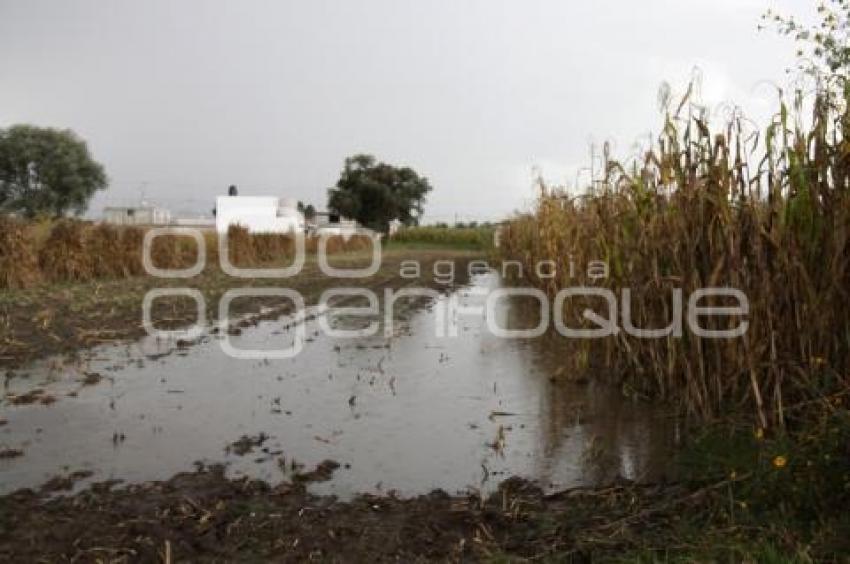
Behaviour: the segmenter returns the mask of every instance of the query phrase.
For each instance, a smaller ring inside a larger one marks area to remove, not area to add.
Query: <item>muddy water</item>
[[[440,488],[450,492],[493,489],[506,476],[521,475],[552,489],[607,483],[619,477],[652,481],[664,475],[673,432],[670,419],[645,405],[636,404],[597,384],[568,384],[552,377],[559,365],[557,351],[536,340],[501,339],[490,333],[481,314],[459,314],[457,337],[438,337],[439,310],[451,298],[443,296],[398,314],[391,334],[343,340],[324,335],[315,319],[305,322],[307,338],[302,353],[287,360],[239,360],[222,353],[219,335],[208,335],[189,348],[148,340],[131,345],[102,347],[73,363],[50,360],[8,375],[0,415],[0,449],[21,449],[24,456],[0,460],[0,491],[39,486],[51,477],[80,470],[93,471],[88,481],[163,479],[201,463],[226,463],[230,475],[246,475],[274,482],[291,478],[293,464],[309,469],[327,458],[341,463],[330,481],[311,485],[313,491],[347,497],[358,492],[417,494]],[[278,321],[265,321],[230,338],[239,349],[285,347],[292,334]],[[481,275],[455,294],[459,304],[470,307],[484,303],[476,291],[497,286],[494,275]],[[524,315],[516,315],[517,305],[505,300],[497,311],[500,325],[509,327]],[[227,447],[242,437],[262,435],[269,437],[247,453]],[[350,328],[358,322],[330,311],[326,314],[332,327]],[[36,402],[16,405],[11,400],[33,390],[41,390]]]

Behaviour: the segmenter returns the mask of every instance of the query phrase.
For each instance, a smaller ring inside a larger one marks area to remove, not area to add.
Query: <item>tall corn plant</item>
[[[850,142],[846,135],[849,120],[847,94],[837,98],[821,83],[806,120],[802,95],[796,94],[790,105],[783,100],[775,117],[762,134],[749,132],[742,117],[734,114],[720,131],[713,131],[704,113],[689,98],[692,90],[675,106],[667,103],[663,130],[640,161],[627,165],[610,161],[602,188],[578,197],[543,185],[535,213],[512,221],[503,235],[502,256],[524,262],[531,281],[553,295],[563,286],[589,282],[560,269],[558,279],[541,279],[532,274],[538,261],[568,257],[581,265],[592,260],[605,260],[610,267],[610,277],[597,282],[620,294],[626,288],[630,295],[630,316],[635,327],[666,327],[673,318],[671,294],[680,287],[685,297],[702,287],[730,286],[742,290],[750,301],[749,330],[742,338],[729,340],[697,339],[686,330],[681,338],[635,339],[623,333],[605,340],[569,343],[578,359],[600,359],[634,389],[678,401],[685,411],[704,417],[714,416],[733,406],[750,405],[763,426],[782,422],[789,406],[806,401],[825,391],[846,386],[850,357],[850,321],[848,261]],[[577,323],[588,304],[566,301],[564,315]],[[720,329],[722,320],[715,318],[710,328]]]

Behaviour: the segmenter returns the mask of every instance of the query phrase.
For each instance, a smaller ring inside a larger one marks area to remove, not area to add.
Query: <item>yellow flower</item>
[[[812,357],[811,360],[812,364],[818,366],[826,364],[826,360],[822,357]]]
[[[786,466],[787,462],[787,460],[785,456],[779,455],[773,459],[773,465],[777,468],[782,468]]]
[[[764,436],[764,430],[761,428],[757,428],[754,434],[756,439],[758,440],[762,440]]]

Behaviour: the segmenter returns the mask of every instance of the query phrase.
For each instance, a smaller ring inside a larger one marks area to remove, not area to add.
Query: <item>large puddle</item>
[[[552,377],[559,365],[557,354],[537,340],[503,339],[488,332],[483,315],[458,315],[458,336],[437,336],[438,313],[451,297],[445,296],[409,309],[395,321],[393,335],[342,339],[324,335],[315,319],[305,322],[307,340],[301,354],[287,360],[239,360],[224,354],[217,335],[206,336],[196,345],[184,349],[151,341],[93,349],[86,360],[64,363],[54,360],[7,374],[0,416],[0,449],[20,449],[24,455],[0,460],[0,492],[41,485],[51,477],[81,470],[93,471],[87,482],[111,479],[142,481],[165,479],[198,463],[225,463],[231,476],[246,475],[274,483],[289,478],[294,461],[308,470],[327,458],[341,464],[329,481],[311,485],[312,491],[347,497],[359,492],[417,494],[440,488],[449,492],[490,491],[503,479],[516,474],[536,481],[546,489],[599,485],[621,478],[652,481],[664,475],[673,438],[673,423],[663,413],[633,402],[602,386],[568,384]],[[231,339],[240,348],[271,348],[290,337],[280,321],[264,321]],[[499,279],[487,273],[454,294],[459,304],[471,307],[484,301],[475,291],[496,286]],[[501,326],[510,327],[517,305],[503,299],[497,311]],[[229,446],[244,436],[262,436],[269,437],[247,453]],[[34,390],[40,390],[36,402],[16,404],[10,401]],[[351,321],[330,311],[331,325],[344,328]]]

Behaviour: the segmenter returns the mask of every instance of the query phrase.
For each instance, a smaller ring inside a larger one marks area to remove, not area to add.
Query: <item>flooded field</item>
[[[0,423],[0,492],[41,485],[51,478],[78,472],[77,489],[90,482],[112,479],[134,482],[163,479],[201,464],[224,463],[231,476],[247,475],[275,483],[312,470],[326,459],[339,464],[328,480],[311,484],[311,490],[347,498],[361,492],[413,495],[440,488],[449,492],[492,491],[500,480],[515,475],[533,479],[546,489],[603,484],[617,479],[654,480],[665,474],[674,437],[674,423],[663,413],[624,399],[621,394],[594,383],[568,383],[556,377],[559,351],[546,348],[542,340],[501,339],[488,332],[483,315],[459,315],[457,337],[438,336],[439,313],[451,295],[442,296],[404,309],[395,317],[392,333],[354,339],[332,338],[319,329],[319,318],[308,319],[304,325],[307,338],[301,353],[288,360],[239,360],[225,354],[220,345],[225,333],[206,335],[190,347],[149,340],[94,349],[75,362],[50,360],[6,374]],[[227,338],[239,349],[278,349],[293,333],[279,321],[263,321]],[[478,292],[500,284],[494,274],[485,274],[453,293],[459,304],[470,307],[484,302]],[[504,300],[497,311],[501,327],[516,324],[518,305]],[[332,327],[351,327],[355,322],[331,310],[325,313]]]

